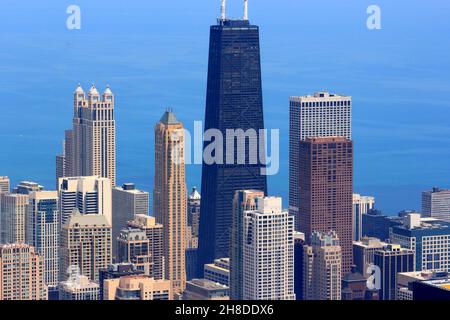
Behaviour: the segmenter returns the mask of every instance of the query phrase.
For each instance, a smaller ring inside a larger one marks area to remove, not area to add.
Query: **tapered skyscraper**
[[[74,106],[73,129],[65,132],[64,154],[57,157],[57,178],[76,176],[99,176],[110,179],[113,186],[115,185],[116,177],[116,142],[115,144],[114,95],[108,86],[101,97],[94,84],[88,93],[87,98],[81,86],[78,86],[74,94]]]
[[[251,25],[247,17],[247,9],[243,19],[237,20],[226,19],[225,2],[223,0],[221,17],[217,24],[211,27],[210,32],[209,64],[205,124],[205,130],[216,129],[220,131],[224,137],[223,146],[228,145],[235,140],[226,139],[227,130],[254,130],[258,133],[264,127],[259,34],[259,26]],[[260,158],[256,164],[249,159],[254,156],[255,151],[250,152],[251,146],[260,145],[246,135],[245,147],[239,149],[234,146],[234,151],[245,151],[245,163],[238,165],[236,154],[229,156],[228,151],[221,156],[215,155],[219,160],[212,164],[207,163],[204,158],[202,174],[202,194],[197,273],[201,276],[204,264],[211,263],[217,258],[228,257],[229,253],[233,206],[233,198],[236,190],[260,190],[267,194],[267,187],[266,176],[261,173],[264,166]],[[205,142],[205,150],[210,149],[212,142]]]
[[[186,283],[185,254],[187,238],[186,236],[187,224],[187,190],[185,178],[184,129],[182,123],[177,120],[172,112],[167,111],[155,127],[155,169],[154,192],[153,203],[154,201],[154,213],[157,222],[163,225],[163,252],[165,259],[165,278],[171,281],[172,287],[174,293],[183,293]]]

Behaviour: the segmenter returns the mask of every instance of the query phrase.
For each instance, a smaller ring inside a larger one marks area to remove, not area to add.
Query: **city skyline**
[[[259,27],[270,20],[266,14],[261,22],[253,21],[253,9],[248,0],[242,0],[237,19],[233,0],[216,0],[216,22],[209,23],[209,50],[202,46],[207,62],[160,73],[160,86],[152,86],[135,72],[136,88],[129,73],[150,62],[161,68],[161,61],[140,58],[141,50],[132,45],[133,60],[128,56],[118,63],[114,47],[125,43],[98,43],[102,55],[95,55],[95,67],[78,54],[70,57],[81,60],[80,73],[72,74],[66,57],[55,57],[52,62],[65,76],[65,82],[79,83],[72,87],[72,108],[51,95],[53,103],[38,111],[30,128],[25,109],[17,117],[22,129],[34,133],[27,143],[14,143],[15,150],[26,149],[25,163],[13,159],[25,151],[10,151],[10,141],[3,138],[2,128],[11,129],[9,137],[14,140],[15,127],[7,121],[15,111],[7,108],[0,130],[0,142],[5,141],[0,157],[0,300],[247,300],[250,304],[220,305],[235,315],[259,315],[259,301],[300,300],[450,300],[450,193],[445,156],[448,123],[441,123],[444,112],[427,124],[432,102],[415,111],[413,102],[424,102],[410,93],[407,112],[390,110],[391,118],[383,105],[383,99],[394,105],[399,96],[382,88],[380,84],[395,86],[388,75],[370,88],[346,81],[350,65],[359,66],[367,55],[353,55],[353,62],[339,57],[348,39],[328,53],[331,65],[324,54],[316,60],[298,61],[309,73],[296,73],[301,83],[315,77],[319,80],[301,86],[287,80],[290,63],[284,66],[285,79],[278,84],[278,98],[274,100],[274,82],[265,83],[265,64],[273,73],[274,38],[268,43],[277,27]],[[392,22],[382,23],[381,12],[389,14],[394,6],[365,6],[366,31],[379,40]],[[66,30],[87,38],[84,28],[94,27],[81,18],[88,7],[77,4],[67,6]],[[182,78],[190,89],[204,84],[202,113],[189,95],[180,100]],[[403,122],[419,115],[424,124],[434,126],[433,134],[414,129],[398,135]],[[62,75],[52,69],[46,82],[41,74],[35,86],[41,89]],[[39,171],[49,158],[35,157],[41,151],[52,153],[53,171]],[[157,43],[169,44],[170,49],[187,49],[183,43],[163,36]],[[107,83],[102,90],[93,82],[85,92],[84,81],[72,81],[77,77],[95,82],[99,75]],[[12,97],[2,91],[0,78],[0,96],[7,104],[27,98],[27,94]],[[39,89],[31,108],[44,105],[47,92]],[[53,137],[57,129],[61,139],[58,150],[42,136]],[[16,169],[24,167],[20,173],[1,163],[4,152]],[[206,81],[196,82],[187,74],[202,71]],[[356,72],[365,79],[372,77],[360,65]],[[72,115],[72,129],[68,127],[61,114]],[[171,84],[171,97],[166,96],[163,86]],[[206,317],[209,307],[197,309]],[[140,120],[127,123],[128,115]],[[387,63],[375,54],[372,60]],[[322,14],[330,14],[330,8],[322,8]],[[426,145],[440,153],[427,152]],[[409,131],[415,138],[404,139]],[[422,151],[412,155],[409,148]],[[98,71],[109,64],[108,72]],[[286,100],[280,104],[281,92]],[[423,181],[418,186],[410,181]],[[182,111],[173,111],[178,104]],[[51,111],[58,104],[58,112]]]
[[[265,116],[268,128],[281,128],[281,152],[286,156],[288,147],[286,123],[288,119],[287,98],[292,95],[303,95],[322,90],[354,96],[354,134],[356,142],[355,192],[373,195],[378,199],[377,207],[389,214],[394,214],[404,208],[420,210],[420,192],[433,186],[448,187],[444,178],[449,169],[444,159],[447,152],[438,147],[447,139],[441,134],[447,132],[445,98],[447,61],[439,52],[445,52],[446,43],[437,43],[437,39],[426,37],[430,33],[438,34],[450,28],[447,23],[439,25],[428,19],[429,25],[420,26],[406,18],[420,11],[439,16],[450,5],[436,0],[433,6],[413,8],[397,3],[378,1],[385,12],[383,30],[371,31],[366,28],[366,5],[339,4],[328,1],[320,9],[312,2],[299,3],[295,1],[267,10],[271,2],[263,0],[251,5],[250,18],[264,29],[263,49]],[[93,81],[100,89],[110,84],[116,96],[118,185],[132,180],[140,189],[151,191],[153,178],[152,155],[143,149],[154,141],[149,131],[167,105],[171,105],[188,128],[203,118],[207,43],[207,28],[219,14],[218,4],[208,0],[188,5],[176,0],[176,10],[166,10],[167,4],[156,0],[149,4],[133,4],[137,18],[128,24],[120,23],[108,32],[91,13],[102,5],[80,0],[84,22],[80,31],[65,30],[64,8],[49,6],[47,16],[33,14],[47,5],[29,2],[29,7],[20,9],[25,18],[19,23],[6,16],[0,33],[16,57],[6,56],[0,61],[5,69],[5,85],[0,89],[5,107],[5,124],[0,130],[0,138],[12,156],[0,155],[0,167],[11,177],[13,184],[26,179],[37,181],[49,188],[54,183],[49,174],[54,171],[54,155],[60,153],[63,134],[72,117],[61,109],[71,106],[70,94],[78,81],[87,89]],[[283,162],[279,175],[269,178],[273,193],[288,199],[284,181],[288,178],[287,163]],[[162,36],[156,27],[169,13],[171,17],[182,17],[193,27],[185,31],[170,25]],[[200,166],[189,166],[188,187],[200,186]],[[105,60],[92,59],[101,53],[101,45],[92,46],[93,41],[113,49]],[[241,4],[229,0],[230,16],[241,16]],[[279,17],[295,17],[295,12],[307,10],[312,14],[304,21]],[[32,166],[19,169],[14,163],[21,164],[26,155],[36,159]],[[116,16],[124,8],[116,3],[109,7],[110,18]],[[440,50],[430,52],[432,59],[427,59],[418,43]],[[139,19],[147,12],[157,11],[162,15],[150,20]],[[38,82],[34,69],[51,81],[52,86]],[[19,11],[15,3],[6,3],[3,13]],[[349,36],[350,41],[344,47],[332,39]],[[180,53],[169,50],[174,40],[183,49]],[[36,138],[46,143],[45,148],[33,149]],[[12,67],[27,75],[24,79],[10,72]],[[53,61],[54,51],[64,51],[68,53]],[[305,38],[305,42],[295,43],[290,40],[295,35]],[[359,46],[351,43],[353,32],[359,39]],[[387,62],[392,60],[401,62],[387,69]],[[316,28],[308,28],[319,19],[322,24]],[[321,14],[336,17],[324,22]],[[427,113],[423,116],[420,109],[427,104]],[[177,92],[170,92],[173,83],[177,84]],[[379,150],[380,141],[385,141],[384,150]],[[115,40],[127,44],[117,48]],[[43,72],[37,57],[48,70]],[[15,34],[20,41],[13,40],[8,34]],[[31,47],[29,33],[36,39]],[[44,125],[48,121],[55,121],[52,127]],[[52,47],[42,47],[50,40]],[[419,88],[416,79],[425,84]],[[136,41],[142,35],[146,41]],[[370,76],[362,78],[361,71]],[[383,168],[383,175],[375,174]],[[421,41],[410,41],[413,36]],[[298,50],[304,46],[311,50]],[[397,37],[405,32],[407,37]],[[26,113],[18,112],[25,107]]]

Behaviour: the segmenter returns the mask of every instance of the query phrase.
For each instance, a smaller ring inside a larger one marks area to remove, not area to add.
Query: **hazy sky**
[[[14,182],[25,179],[37,181],[49,188],[54,188],[54,156],[60,152],[64,131],[71,127],[72,107],[72,94],[79,81],[86,89],[95,82],[101,91],[109,83],[116,96],[118,182],[136,182],[139,186],[151,192],[153,183],[153,127],[167,106],[171,106],[187,128],[192,128],[194,120],[202,120],[204,116],[209,29],[219,14],[220,0],[127,0],[106,1],[102,0],[20,0],[0,3],[0,175],[10,175]],[[269,193],[284,196],[287,206],[288,100],[290,95],[303,95],[324,90],[353,96],[354,104],[353,124],[356,153],[355,164],[355,191],[376,195],[378,207],[392,213],[406,208],[420,209],[420,190],[434,186],[450,187],[450,25],[448,1],[364,0],[249,0],[251,21],[261,27],[265,114],[267,128],[280,128],[282,143],[282,171],[269,180]],[[372,4],[380,5],[382,12],[382,30],[368,31],[366,8]],[[66,25],[66,9],[71,3],[81,7],[81,30],[67,30]],[[189,187],[200,184],[201,167],[192,165],[187,169]],[[228,0],[230,16],[242,16],[242,1]]]

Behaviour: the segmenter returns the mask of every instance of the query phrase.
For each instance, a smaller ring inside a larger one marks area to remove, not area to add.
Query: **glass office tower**
[[[249,135],[245,137],[245,147],[239,150],[245,152],[245,164],[238,164],[237,155],[239,142],[234,145],[234,162],[230,165],[229,156],[225,149],[229,139],[226,131],[241,129],[248,134],[248,129],[254,129],[258,134],[260,129],[264,128],[259,32],[259,26],[251,25],[248,19],[238,20],[232,20],[222,16],[217,25],[212,26],[210,32],[209,66],[205,123],[205,133],[210,129],[219,129],[223,136],[223,162],[220,155],[219,163],[209,164],[203,161],[202,180],[202,197],[199,238],[198,261],[198,276],[202,275],[204,264],[211,263],[216,259],[229,256],[230,238],[234,195],[237,190],[260,190],[267,194],[267,184],[266,177],[261,170],[265,168],[264,157],[259,157],[256,164],[249,159],[255,155],[253,146],[257,146],[259,154],[265,154],[264,141]],[[204,143],[205,151],[213,143],[221,143],[213,139]]]

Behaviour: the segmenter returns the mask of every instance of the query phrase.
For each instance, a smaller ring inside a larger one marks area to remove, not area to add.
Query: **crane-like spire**
[[[244,20],[248,20],[248,0],[244,0]]]
[[[226,0],[221,0],[221,20],[226,20]]]

